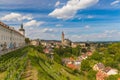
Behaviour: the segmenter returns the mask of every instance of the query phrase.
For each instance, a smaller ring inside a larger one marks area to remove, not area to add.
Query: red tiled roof
[[[74,70],[79,68],[75,65],[73,64],[67,64],[67,68],[68,67]]]
[[[107,76],[104,72],[100,71],[98,72],[97,72],[96,76],[96,80],[104,80]]]
[[[117,79],[120,80],[120,78]]]

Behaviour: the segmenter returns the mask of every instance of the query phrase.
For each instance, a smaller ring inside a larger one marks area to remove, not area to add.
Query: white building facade
[[[1,22],[0,23],[0,50],[10,49],[18,47],[25,45],[25,35],[20,33],[25,33],[25,30],[23,28],[23,24],[21,27],[22,29],[19,29],[19,32],[17,31],[13,28],[12,28],[5,24]]]

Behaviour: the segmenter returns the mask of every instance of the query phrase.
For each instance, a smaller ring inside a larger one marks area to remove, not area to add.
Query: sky
[[[120,39],[120,0],[0,0],[0,21],[1,21],[10,26],[15,28],[17,30],[19,29],[22,22],[26,31],[26,37],[28,37],[31,39],[37,39],[56,40],[61,40],[61,36],[62,30],[65,34],[65,38],[69,39],[73,41],[119,41]]]

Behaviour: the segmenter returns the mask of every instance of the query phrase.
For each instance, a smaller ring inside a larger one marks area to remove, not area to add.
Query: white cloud
[[[54,32],[54,30],[49,28],[45,28],[41,31],[44,33],[50,33]]]
[[[90,18],[94,18],[94,16],[90,15],[88,15],[87,18],[92,19]]]
[[[73,18],[78,10],[84,9],[93,5],[97,3],[99,0],[69,0],[66,5],[61,8],[57,8],[52,12],[48,15],[54,17],[56,17],[58,19],[68,19]]]
[[[24,28],[29,28],[27,29],[26,30],[26,36],[32,39],[37,39],[37,38],[41,39],[54,40],[59,39],[60,38],[59,34],[55,34],[56,30],[56,28],[48,28],[36,27],[33,28],[32,26],[32,29],[29,29],[31,27],[26,27]]]
[[[87,25],[86,24],[85,29],[89,29],[90,27],[91,26]]]
[[[56,24],[56,27],[60,27],[64,25],[61,24]]]
[[[32,20],[26,23],[24,23],[24,26],[30,27],[33,26],[39,26],[45,23],[46,22],[40,21]]]
[[[0,18],[0,20],[7,21],[15,21],[18,20],[16,21],[28,20],[32,20],[33,18],[33,17],[29,15],[23,16],[22,14],[16,13],[12,13],[8,14]]]
[[[59,6],[60,5],[60,1],[57,1],[55,5],[55,7]]]
[[[114,40],[115,41],[120,40],[119,38],[120,34],[120,32],[116,30],[108,30],[104,31],[100,33],[92,33],[88,34],[74,35],[69,35],[69,38],[74,41],[88,41],[86,40],[93,41],[109,41]],[[117,36],[116,37],[116,35],[117,35]]]
[[[116,0],[114,1],[109,5],[115,5],[119,3],[120,3],[120,0]]]
[[[86,40],[93,41],[111,41],[109,40],[114,41],[120,40],[120,31],[115,29],[116,30],[111,30],[107,29],[109,30],[105,30],[98,32],[100,31],[96,32],[98,31],[94,32],[90,32],[93,31],[94,31],[94,29],[90,29],[89,31],[84,30],[86,29],[80,28],[64,28],[64,30],[60,28],[55,28],[57,27],[53,28],[48,28],[36,27],[32,27],[32,31],[31,29],[26,29],[27,38],[28,37],[29,37],[33,39],[34,37],[34,39],[36,38],[43,39],[47,39],[51,40],[49,39],[56,40],[61,40],[61,32],[64,31],[65,33],[65,38],[68,38],[73,41],[88,41]],[[29,27],[24,27],[27,28],[31,28]]]

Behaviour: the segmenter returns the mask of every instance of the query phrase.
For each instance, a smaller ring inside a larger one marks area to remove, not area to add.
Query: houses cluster
[[[80,68],[81,62],[86,59],[89,58],[87,57],[92,55],[92,52],[90,51],[86,52],[88,53],[83,54],[80,56],[79,56],[75,59],[71,57],[69,58],[63,58],[62,60],[62,64],[73,70],[79,70]]]
[[[46,46],[43,50],[43,51],[52,61],[54,58],[54,52],[53,48],[55,47],[52,46]]]
[[[53,50],[52,46],[46,46],[43,50],[44,53],[49,54],[53,54]]]
[[[114,69],[110,67],[105,67],[104,64],[100,63],[98,63],[94,65],[93,70],[97,71],[96,78],[96,80],[106,80],[104,79],[110,76],[110,75],[114,75],[118,74],[118,70],[116,69]]]
[[[69,57],[71,58],[63,58],[62,60],[62,64],[72,69],[73,70],[79,69],[80,68],[81,60],[74,60],[76,59]]]
[[[40,40],[38,39],[33,39],[35,40],[31,40],[30,43],[31,45],[35,46],[39,46],[40,44]]]

